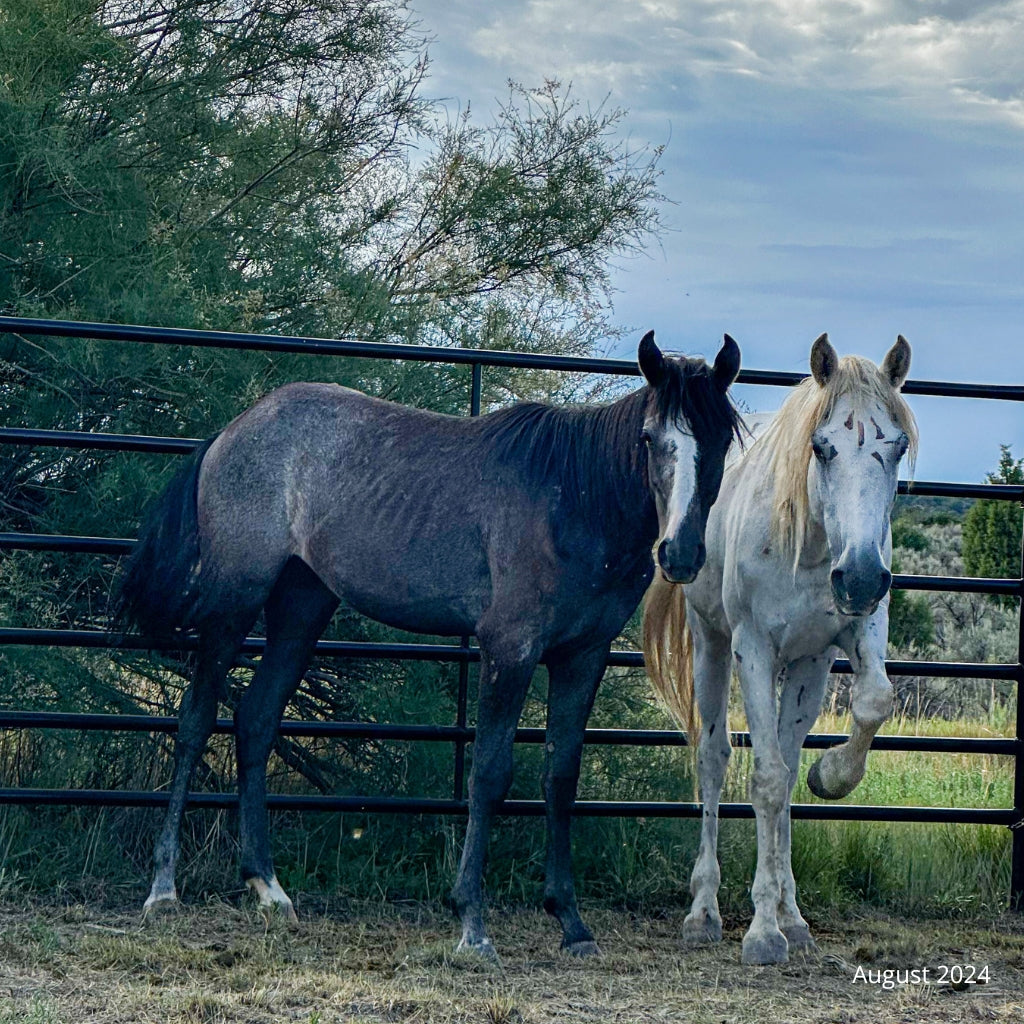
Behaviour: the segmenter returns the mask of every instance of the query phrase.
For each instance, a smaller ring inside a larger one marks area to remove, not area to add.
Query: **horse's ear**
[[[649,384],[653,387],[658,387],[663,380],[666,372],[664,356],[654,341],[654,331],[649,331],[643,336],[638,349],[638,361],[641,372]]]
[[[897,341],[888,352],[882,364],[882,372],[884,377],[894,389],[899,390],[906,380],[909,373],[911,356],[911,346],[902,335],[898,335]]]
[[[827,333],[822,333],[813,344],[810,356],[810,364],[811,372],[815,380],[820,386],[824,387],[837,370],[839,359],[835,350],[829,341]]]
[[[740,369],[741,355],[739,346],[730,335],[725,334],[723,344],[714,361],[713,372],[715,383],[722,392],[726,391],[736,379]]]

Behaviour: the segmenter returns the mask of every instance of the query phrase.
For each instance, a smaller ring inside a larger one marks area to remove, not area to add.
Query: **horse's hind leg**
[[[820,656],[804,658],[788,666],[782,688],[779,707],[778,734],[783,757],[789,770],[788,792],[785,807],[779,821],[780,896],[778,908],[778,925],[788,941],[789,950],[812,950],[816,947],[808,927],[797,905],[795,880],[792,869],[790,807],[792,792],[798,778],[800,755],[804,740],[817,718],[833,657],[830,649]]]
[[[526,644],[513,651],[513,644],[503,645],[500,652],[495,652],[478,630],[481,647],[481,658],[476,736],[473,746],[469,791],[469,819],[464,847],[451,897],[453,907],[461,920],[462,936],[457,951],[474,951],[488,958],[497,957],[486,931],[483,918],[483,874],[491,823],[511,784],[513,769],[513,745],[515,730],[530,681],[540,653]]]
[[[338,599],[304,563],[292,557],[275,584],[265,607],[267,642],[262,659],[235,712],[235,725],[240,809],[241,869],[244,882],[258,897],[262,907],[277,907],[290,921],[297,919],[291,901],[278,883],[272,864],[266,808],[266,766],[286,704],[299,684],[308,665],[313,648],[338,605]]]
[[[721,876],[717,852],[719,816],[718,809],[726,770],[731,754],[731,742],[727,718],[732,659],[729,640],[709,630],[696,615],[690,615],[694,649],[694,688],[701,719],[701,729],[697,751],[697,762],[702,812],[701,846],[691,877],[692,906],[683,923],[683,940],[693,944],[721,941],[722,923],[717,897]]]
[[[192,677],[179,709],[179,722],[174,751],[174,769],[168,806],[154,855],[154,876],[150,893],[144,904],[144,912],[176,902],[175,871],[180,849],[180,829],[191,777],[215,725],[218,700],[224,692],[226,677],[248,629],[257,615],[254,611],[244,622],[218,622],[216,627],[201,630],[197,657]]]
[[[578,786],[585,727],[607,661],[609,645],[578,653],[569,658],[548,660],[549,681],[545,768],[543,778],[543,786],[546,803],[548,838],[544,908],[559,920],[563,930],[562,948],[574,955],[583,956],[600,953],[592,934],[580,917],[577,906],[572,873],[570,833],[572,810]]]

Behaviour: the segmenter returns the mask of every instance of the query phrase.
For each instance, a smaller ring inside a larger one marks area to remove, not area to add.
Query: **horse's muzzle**
[[[675,584],[687,584],[693,582],[706,561],[706,548],[702,541],[684,551],[679,551],[677,547],[663,540],[657,550],[657,562],[663,577],[667,582]]]
[[[836,607],[842,614],[850,616],[862,616],[872,614],[891,586],[892,573],[882,565],[872,570],[850,571],[838,568],[831,570],[831,588]]]

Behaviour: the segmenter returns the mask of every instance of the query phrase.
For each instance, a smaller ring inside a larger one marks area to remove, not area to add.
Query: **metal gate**
[[[466,365],[471,375],[469,415],[479,415],[483,367],[513,367],[629,376],[639,374],[632,361],[433,347],[0,317],[0,331],[17,335],[66,337],[316,355],[395,359]],[[1024,687],[1024,615],[1020,618],[1016,664],[887,661],[888,674],[1017,681],[1015,739],[941,738],[882,736],[874,739],[872,750],[997,754],[1015,758],[1013,808],[998,809],[803,804],[791,807],[795,819],[963,823],[1004,825],[1013,831],[1010,905],[1024,911]],[[449,662],[458,665],[457,714],[452,724],[422,725],[284,720],[281,734],[451,743],[454,749],[451,799],[270,794],[267,805],[273,809],[465,815],[465,746],[475,735],[466,718],[470,664],[479,660],[479,650],[464,636],[458,644],[319,642],[315,650],[320,656]],[[201,442],[191,439],[0,427],[0,444],[56,447],[68,449],[185,454]],[[168,717],[0,710],[0,728],[174,732],[178,720]],[[168,794],[155,792],[0,788],[0,804],[123,806],[149,807],[165,805]],[[102,631],[0,628],[0,644],[153,650],[159,643],[141,636],[118,638]],[[0,549],[78,552],[115,556],[129,552],[131,539],[0,532]],[[1024,596],[1022,578],[1005,580],[896,574],[892,586],[901,589]],[[700,805],[688,802],[578,801],[574,814],[600,816],[698,817]],[[916,481],[900,483],[899,494],[1024,501],[1024,485],[975,485]],[[1024,402],[1024,387],[908,380],[903,393]],[[684,745],[685,737],[672,730],[587,729],[586,743],[649,746]],[[791,386],[804,377],[796,373],[742,370],[739,383]],[[189,798],[192,807],[236,807],[236,794],[196,793]],[[506,800],[504,814],[543,815],[543,803],[537,800]],[[608,665],[642,667],[640,652],[612,651]],[[722,804],[720,817],[754,817],[749,803]],[[825,748],[842,741],[842,735],[811,734],[805,748]],[[542,743],[544,730],[525,728],[517,730],[516,742]],[[261,653],[264,640],[252,636],[243,645],[243,653]],[[232,721],[219,718],[215,731],[232,732]],[[749,734],[735,733],[733,745],[749,746]],[[836,661],[833,672],[849,672],[849,662]]]

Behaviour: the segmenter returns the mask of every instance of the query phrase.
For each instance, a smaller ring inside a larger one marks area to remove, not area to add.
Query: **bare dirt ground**
[[[498,909],[491,913],[492,935],[502,957],[500,966],[455,956],[456,923],[438,908],[419,904],[328,907],[299,903],[302,923],[293,930],[247,906],[216,901],[143,922],[136,907],[63,905],[14,900],[0,904],[0,1023],[115,1022],[210,1024],[217,1022],[480,1022],[486,1024],[670,1021],[722,1024],[774,1024],[778,1022],[940,1022],[1024,1020],[1024,918],[1012,914],[991,922],[905,921],[874,913],[812,921],[821,951],[779,967],[744,968],[739,961],[744,920],[729,921],[724,942],[714,948],[686,949],[680,945],[681,909],[654,917],[597,908],[587,913],[604,948],[602,957],[580,962],[557,952],[557,928],[542,912]],[[960,978],[973,968],[985,983],[965,985]]]

